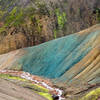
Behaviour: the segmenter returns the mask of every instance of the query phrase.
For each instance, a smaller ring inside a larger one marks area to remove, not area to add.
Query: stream
[[[21,74],[19,76],[24,79],[29,80],[37,84],[40,84],[46,88],[51,91],[56,91],[57,92],[57,96],[59,96],[59,99],[57,100],[64,100],[64,98],[62,96],[63,91],[57,88],[53,88],[46,83],[42,81],[39,81],[35,79],[33,79],[32,75],[27,72],[21,72]],[[19,71],[6,70],[0,70],[0,73],[17,73]]]

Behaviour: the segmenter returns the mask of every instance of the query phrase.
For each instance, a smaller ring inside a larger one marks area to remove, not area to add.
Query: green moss
[[[0,74],[0,78],[6,79],[13,80],[21,81],[21,84],[20,85],[26,88],[32,89],[33,91],[40,95],[44,97],[48,100],[53,100],[51,95],[49,94],[49,90],[39,85],[31,83],[31,82],[25,79],[18,77],[7,74]]]
[[[57,19],[57,26],[54,30],[53,33],[54,31],[54,37],[56,40],[57,36],[57,32],[59,32],[59,30],[63,30],[66,22],[67,22],[67,17],[65,12],[61,12],[59,8],[55,10],[55,12]]]
[[[45,92],[49,92],[48,89],[45,88],[36,84],[33,85],[39,88],[39,89],[44,91]]]
[[[41,86],[36,84],[28,83],[29,84],[24,84],[21,86],[29,88],[37,92],[41,92],[48,93],[48,89],[45,88]]]
[[[0,74],[0,78],[7,79],[17,80],[22,81],[27,81],[25,79],[18,77],[7,74]]]
[[[53,100],[52,97],[52,96],[49,92],[49,90],[41,86],[36,84],[28,83],[29,84],[24,84],[21,86],[28,88],[32,90],[38,94],[44,97],[48,100]]]
[[[98,88],[90,92],[81,99],[79,100],[97,100],[100,95],[100,88]]]
[[[48,93],[39,92],[39,96],[40,95],[44,97],[49,100],[53,100],[52,96]]]
[[[23,87],[27,87],[27,88],[31,89],[38,94],[44,97],[48,100],[53,100],[51,94],[50,95],[49,90],[39,85],[35,84],[34,84],[28,83],[30,84],[25,85],[27,84],[23,84]]]
[[[28,87],[34,90],[38,90],[36,91],[41,92],[48,93],[49,92],[48,89],[45,88],[41,86],[36,84],[33,84],[30,82],[27,84],[22,84],[23,87]],[[15,76],[14,76],[7,74],[0,74],[0,78],[7,79],[15,80],[27,82],[26,83],[28,82],[28,80]]]
[[[57,17],[57,21],[59,28],[59,29],[63,29],[64,26],[67,20],[66,17],[66,13],[64,12],[61,13],[59,9],[56,9],[55,12]]]

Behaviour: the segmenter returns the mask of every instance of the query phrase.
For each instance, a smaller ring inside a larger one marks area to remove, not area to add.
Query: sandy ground
[[[32,91],[28,89],[21,87],[13,83],[6,80],[0,79],[0,100],[48,100],[46,99],[41,96],[40,96]]]

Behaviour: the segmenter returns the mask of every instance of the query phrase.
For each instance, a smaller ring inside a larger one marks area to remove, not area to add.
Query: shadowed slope
[[[29,48],[26,48],[16,51],[3,55],[0,56],[0,69],[8,68],[16,69],[20,68],[26,71],[36,75],[43,76],[49,78],[54,78],[58,79],[55,81],[71,82],[77,79],[85,79],[83,80],[88,81],[91,83],[96,83],[100,82],[100,77],[99,79],[100,73],[100,47],[99,49],[100,43],[100,25],[97,25],[81,32],[77,33],[61,38],[45,43],[38,46],[33,47]]]

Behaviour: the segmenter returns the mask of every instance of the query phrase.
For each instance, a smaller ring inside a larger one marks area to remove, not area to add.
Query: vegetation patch
[[[48,99],[49,100],[53,100],[52,96],[48,93],[39,92],[39,96],[40,95]]]
[[[98,88],[90,92],[81,99],[79,100],[98,100],[98,98],[100,95],[100,88]]]
[[[54,29],[54,37],[56,40],[57,36],[57,31],[58,30]]]
[[[16,80],[23,81],[27,81],[25,79],[15,76],[14,76],[7,74],[0,74],[0,78],[7,79]]]
[[[17,7],[14,7],[13,9],[7,17],[6,20],[6,26],[10,26],[9,25],[13,26],[17,26],[23,23],[24,22],[23,13],[22,9],[19,10],[19,12]]]
[[[49,92],[49,90],[41,86],[36,84],[28,83],[29,84],[24,84],[22,85],[23,87],[28,88],[32,90],[38,94],[44,97],[48,100],[53,100],[52,97],[52,96]]]
[[[59,30],[63,30],[66,22],[67,22],[67,17],[65,12],[61,12],[59,8],[55,9],[55,12],[57,20],[57,24],[55,29],[54,30],[54,38],[57,38],[57,33]]]
[[[64,26],[67,20],[66,17],[66,13],[64,12],[61,13],[59,9],[59,8],[55,10],[56,15],[57,17],[57,21],[59,28],[59,29],[63,29]]]
[[[22,84],[23,87],[31,89],[37,92],[41,92],[48,93],[49,92],[48,89],[45,88],[39,85],[30,83],[25,83],[27,84]]]
[[[49,100],[53,100],[51,94],[50,95],[49,90],[39,85],[35,84],[32,83],[25,79],[18,77],[7,74],[0,74],[0,78],[6,79],[13,80],[21,81],[21,84],[20,85],[25,88],[31,89],[32,90],[38,94],[48,99]]]

